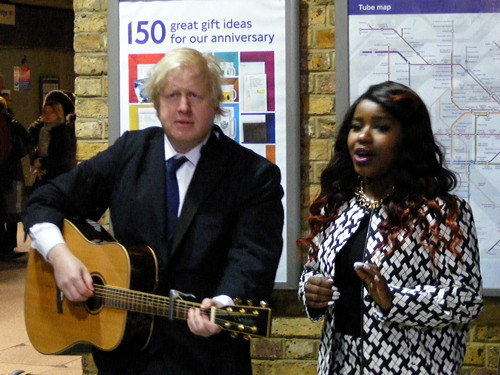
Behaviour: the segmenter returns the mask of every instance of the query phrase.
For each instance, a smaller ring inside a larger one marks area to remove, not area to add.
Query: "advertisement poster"
[[[14,91],[29,91],[31,87],[31,79],[30,75],[31,71],[29,67],[25,66],[17,66],[13,68],[14,84]]]
[[[439,2],[425,2],[417,0],[355,1],[349,3],[349,97],[350,103],[367,89],[369,85],[388,80],[396,81],[411,87],[421,96],[430,112],[435,139],[445,148],[447,166],[458,175],[459,185],[455,193],[469,202],[473,210],[479,243],[484,290],[500,290],[500,179],[500,76],[499,72],[500,50],[500,2],[485,0],[443,0]]]
[[[0,24],[11,25],[15,25],[15,7],[14,5],[4,4],[0,4]]]
[[[119,6],[120,120],[120,134],[129,130],[137,130],[152,126],[160,126],[156,113],[145,92],[144,86],[155,64],[171,49],[182,47],[194,48],[201,52],[213,54],[218,58],[223,74],[224,115],[216,118],[215,123],[219,125],[227,136],[246,147],[265,157],[280,167],[283,181],[287,180],[286,151],[287,138],[286,119],[286,73],[285,0],[260,0],[246,1],[224,0],[201,1],[191,0],[174,1],[120,2]],[[286,261],[281,260],[276,282],[286,281]]]

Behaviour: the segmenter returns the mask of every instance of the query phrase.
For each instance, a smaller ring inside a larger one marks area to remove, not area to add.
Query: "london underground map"
[[[485,289],[500,289],[500,177],[500,41],[499,2],[490,0],[460,1],[425,2],[405,0],[392,1],[349,1],[349,66],[350,102],[354,100],[372,84],[390,80],[408,85],[422,97],[430,111],[435,137],[446,150],[446,160],[449,168],[456,172],[459,178],[459,185],[455,193],[468,201],[473,209],[479,241],[482,271]]]

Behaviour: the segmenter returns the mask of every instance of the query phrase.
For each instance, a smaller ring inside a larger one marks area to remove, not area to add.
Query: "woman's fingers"
[[[333,284],[333,280],[325,277],[318,277],[316,276],[309,278],[305,285],[305,292],[306,302],[309,307],[317,309],[325,308],[327,306],[332,304],[334,300],[338,299],[340,295],[337,288]]]
[[[392,295],[385,279],[381,274],[379,268],[374,264],[359,262],[354,262],[354,270],[367,287],[369,293],[375,302],[384,310],[389,310],[392,305]]]

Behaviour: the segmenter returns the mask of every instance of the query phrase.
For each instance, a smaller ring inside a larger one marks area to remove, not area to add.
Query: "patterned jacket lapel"
[[[325,241],[322,242],[320,251],[322,266],[328,273],[333,275],[334,271],[332,268],[337,254],[343,249],[349,239],[357,230],[362,220],[368,213],[354,204],[354,198],[353,198],[345,209],[341,209],[341,214],[331,225],[325,232]],[[335,236],[327,236],[331,232],[337,233]]]

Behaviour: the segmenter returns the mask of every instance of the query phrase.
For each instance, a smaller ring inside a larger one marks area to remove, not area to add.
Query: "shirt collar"
[[[165,161],[177,155],[181,155],[185,156],[188,160],[190,162],[195,166],[196,166],[201,156],[201,151],[202,147],[206,144],[210,136],[211,132],[210,132],[203,141],[185,154],[181,154],[176,151],[171,144],[165,133],[164,136]]]

